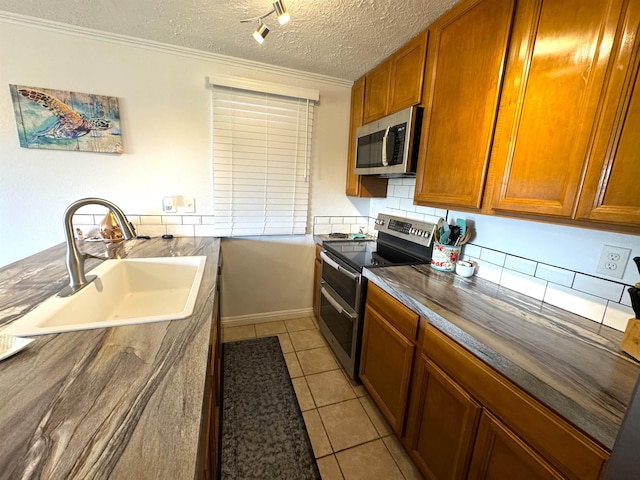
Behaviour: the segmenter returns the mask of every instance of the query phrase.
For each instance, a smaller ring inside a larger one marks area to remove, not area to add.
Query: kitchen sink
[[[33,310],[9,325],[0,333],[18,336],[28,336],[171,320],[184,319],[192,314],[205,266],[206,256],[188,256],[107,260],[88,273],[98,277],[85,287],[69,297],[52,296]]]

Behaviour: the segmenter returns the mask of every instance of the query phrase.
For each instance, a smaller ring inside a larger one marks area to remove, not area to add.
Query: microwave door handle
[[[387,127],[384,135],[382,141],[382,165],[386,167],[387,165],[388,167],[387,149],[387,145],[389,136],[390,128],[392,127]]]

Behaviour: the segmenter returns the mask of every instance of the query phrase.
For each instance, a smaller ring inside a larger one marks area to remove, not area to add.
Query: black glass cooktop
[[[323,242],[323,248],[346,263],[354,269],[360,271],[365,267],[389,266],[424,263],[427,259],[412,255],[408,253],[388,246],[373,240],[365,241],[327,241]]]

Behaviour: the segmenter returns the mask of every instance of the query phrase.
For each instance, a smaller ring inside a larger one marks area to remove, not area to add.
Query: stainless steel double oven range
[[[319,329],[349,376],[355,381],[359,381],[358,374],[367,283],[366,279],[362,274],[363,268],[374,268],[386,266],[420,264],[429,263],[431,259],[433,233],[437,225],[379,213],[375,223],[375,229],[378,233],[377,240],[359,241],[325,241],[321,252],[322,266]]]

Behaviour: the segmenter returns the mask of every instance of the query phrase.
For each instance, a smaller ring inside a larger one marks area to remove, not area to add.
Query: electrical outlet
[[[624,273],[631,251],[630,249],[608,245],[604,245],[602,251],[596,270],[596,273],[617,278],[623,278]]]
[[[177,210],[174,200],[174,198],[170,196],[163,198],[163,207],[162,209],[164,213],[175,213]]]

